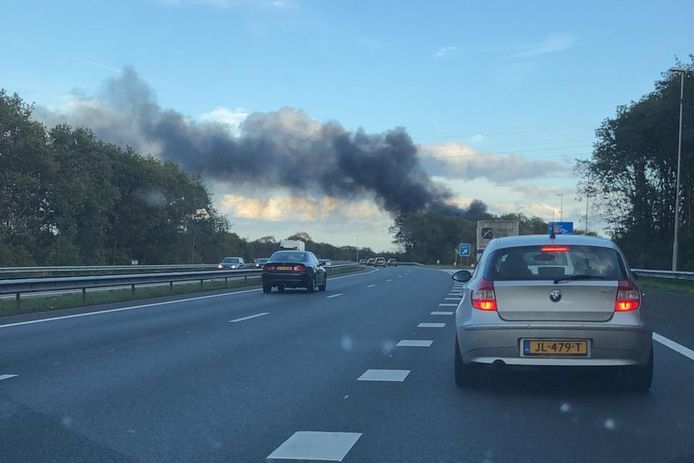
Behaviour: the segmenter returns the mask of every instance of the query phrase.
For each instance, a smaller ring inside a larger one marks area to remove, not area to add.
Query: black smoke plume
[[[100,137],[118,144],[129,145],[162,158],[174,161],[190,173],[229,184],[245,183],[258,186],[281,187],[302,194],[314,193],[342,198],[373,197],[383,209],[393,214],[413,212],[434,212],[462,216],[478,216],[486,211],[484,203],[474,200],[469,209],[463,209],[451,204],[452,192],[429,177],[422,167],[416,147],[404,129],[397,128],[382,134],[368,134],[361,130],[349,133],[336,123],[323,124],[311,119],[304,112],[291,108],[284,108],[274,112],[249,114],[241,125],[238,137],[222,124],[192,122],[178,112],[160,107],[151,88],[129,67],[118,78],[107,81],[98,99],[77,95],[62,113],[39,108],[36,114],[49,125],[60,122],[89,127]]]

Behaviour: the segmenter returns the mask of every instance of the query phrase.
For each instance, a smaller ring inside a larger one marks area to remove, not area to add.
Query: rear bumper
[[[592,325],[588,324],[564,327],[521,324],[512,324],[499,325],[465,325],[458,328],[458,337],[463,363],[472,363],[489,364],[500,361],[509,365],[546,366],[617,366],[642,365],[648,361],[652,344],[651,330],[644,326],[622,325]],[[589,343],[589,354],[585,357],[530,357],[521,355],[521,339],[587,339]]]
[[[277,286],[281,285],[288,288],[305,287],[309,285],[310,277],[310,273],[297,273],[275,274],[264,274],[262,276],[262,281],[264,286]]]

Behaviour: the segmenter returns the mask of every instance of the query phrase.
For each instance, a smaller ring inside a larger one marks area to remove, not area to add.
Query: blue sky
[[[567,170],[533,178],[497,180],[466,174],[463,179],[436,177],[454,189],[463,203],[475,197],[486,201],[493,211],[503,212],[520,207],[526,212],[546,215],[561,193],[565,194],[565,217],[580,221],[581,205],[573,200],[576,180],[570,172],[570,159],[589,155],[595,127],[618,106],[649,92],[662,71],[694,52],[693,1],[611,2],[506,1],[492,2],[441,1],[435,2],[260,0],[194,0],[54,1],[4,0],[0,42],[0,86],[42,106],[59,107],[71,91],[94,93],[105,79],[116,77],[123,66],[133,66],[156,92],[159,103],[196,119],[221,108],[235,115],[293,106],[320,122],[337,121],[350,131],[362,127],[370,133],[404,126],[419,145],[428,146],[455,143],[470,149],[470,156],[481,156],[478,169],[490,155],[501,159],[514,154],[519,161],[552,161],[567,165]],[[318,223],[279,217],[267,220],[225,208],[239,232],[252,238],[269,232],[281,236],[303,229],[323,239],[345,244],[355,241],[328,213]],[[365,228],[355,211],[354,227],[362,227],[361,244],[389,247],[388,217],[368,215]],[[232,192],[238,205],[242,195],[218,185],[218,198]],[[259,197],[245,190],[243,196]],[[531,188],[553,189],[533,192]]]

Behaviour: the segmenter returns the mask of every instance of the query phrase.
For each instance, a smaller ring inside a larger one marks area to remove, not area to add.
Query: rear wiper
[[[592,275],[582,274],[578,274],[576,275],[568,276],[554,279],[554,283],[556,284],[561,281],[578,280],[589,280],[594,279],[599,280],[603,280],[607,279],[603,276]]]

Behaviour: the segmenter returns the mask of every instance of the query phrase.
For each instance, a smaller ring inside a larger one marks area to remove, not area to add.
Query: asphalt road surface
[[[453,361],[455,287],[446,271],[399,266],[329,279],[327,293],[308,294],[300,291],[266,295],[255,289],[156,303],[126,304],[102,313],[85,312],[51,319],[0,321],[0,462],[251,462],[274,461],[415,462],[694,462],[694,351],[694,298],[663,292],[647,292],[644,311],[660,341],[655,343],[655,380],[650,394],[625,393],[612,375],[599,370],[489,371],[478,389],[462,390],[454,386]]]

